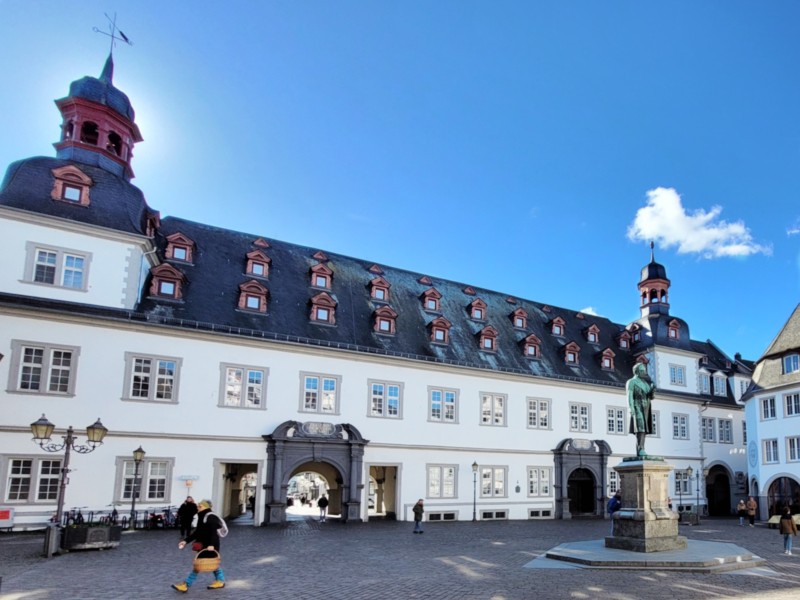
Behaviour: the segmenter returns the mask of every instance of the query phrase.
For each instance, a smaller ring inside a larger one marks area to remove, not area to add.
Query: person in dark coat
[[[329,502],[326,496],[324,494],[317,500],[317,505],[320,511],[320,522],[326,522],[326,515]]]
[[[609,500],[607,504],[607,511],[611,522],[611,526],[610,535],[613,536],[614,514],[621,509],[621,492],[618,490]]]
[[[188,536],[191,531],[193,520],[198,511],[198,507],[192,497],[189,495],[179,508],[177,512],[181,538]]]
[[[197,542],[200,550],[220,551],[220,539],[219,530],[226,527],[223,521],[215,514],[211,512],[212,505],[209,500],[201,500],[198,504],[197,523],[196,528],[178,544],[178,548],[182,550],[188,543]],[[198,572],[193,569],[183,582],[171,585],[175,590],[186,593],[197,577]],[[225,587],[225,579],[221,566],[213,572],[215,580],[208,586],[208,589],[220,589]]]
[[[792,552],[793,540],[792,536],[796,536],[798,531],[797,526],[793,519],[790,507],[786,506],[781,516],[779,522],[779,530],[784,539],[784,554],[791,556]]]
[[[412,533],[419,534],[425,533],[422,528],[422,524],[424,512],[424,504],[423,499],[419,499],[417,503],[414,505],[413,510],[415,526]]]

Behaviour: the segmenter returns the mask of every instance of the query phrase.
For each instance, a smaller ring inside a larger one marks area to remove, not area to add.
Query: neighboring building
[[[793,514],[800,514],[800,305],[798,305],[782,329],[755,365],[752,384],[745,397],[745,408],[750,494],[758,499],[760,515],[763,519],[778,513],[787,505],[791,506]]]
[[[692,341],[687,323],[669,313],[669,278],[652,255],[638,282],[641,318],[625,326],[605,318],[274,239],[264,231],[236,232],[175,217],[161,217],[130,182],[133,146],[142,140],[129,99],[113,86],[111,56],[99,78],[80,78],[57,104],[64,118],[55,158],[33,157],[11,164],[0,189],[0,243],[5,267],[0,273],[0,378],[8,383],[0,398],[5,417],[0,428],[0,503],[14,508],[16,527],[41,525],[55,509],[63,455],[45,453],[31,443],[29,424],[43,413],[60,427],[89,424],[100,416],[111,432],[97,452],[73,457],[66,505],[100,508],[113,502],[128,506],[133,497],[133,448],[145,449],[138,508],[180,504],[190,484],[194,497],[212,497],[225,515],[236,515],[255,490],[257,523],[284,521],[289,482],[296,474],[315,473],[330,495],[332,512],[347,520],[409,518],[412,505],[423,496],[431,520],[508,519],[603,517],[605,500],[618,486],[614,466],[634,452],[624,385],[637,361],[645,363],[658,389],[648,453],[663,456],[677,468],[672,484],[676,506],[707,505],[711,514],[729,514],[745,485],[741,396],[751,377],[747,362],[731,359],[710,342]]]

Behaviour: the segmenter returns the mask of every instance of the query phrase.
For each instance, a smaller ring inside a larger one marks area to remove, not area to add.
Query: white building
[[[133,145],[141,139],[128,98],[113,86],[110,56],[99,78],[85,77],[72,83],[68,97],[57,101],[63,120],[55,158],[33,157],[11,164],[0,189],[0,245],[5,261],[0,277],[0,380],[7,382],[0,396],[5,415],[0,430],[0,508],[13,508],[16,528],[41,526],[55,510],[64,453],[46,453],[32,443],[29,424],[43,414],[61,428],[88,425],[100,417],[110,431],[102,447],[72,459],[65,505],[100,509],[114,502],[128,508],[133,496],[134,448],[146,450],[137,508],[178,505],[187,493],[213,499],[226,515],[240,514],[254,475],[256,482],[256,524],[283,521],[290,479],[301,472],[319,473],[331,495],[331,514],[352,521],[382,518],[408,519],[415,500],[425,498],[428,518],[437,520],[568,518],[576,514],[603,517],[605,501],[616,485],[614,466],[635,451],[624,386],[636,362],[645,362],[658,390],[648,451],[676,465],[673,503],[728,515],[746,487],[741,395],[749,382],[752,365],[727,355],[710,342],[692,341],[687,323],[670,315],[666,270],[651,257],[638,279],[641,319],[626,325],[593,315],[281,241],[263,233],[234,232],[174,217],[161,218],[130,182]]]

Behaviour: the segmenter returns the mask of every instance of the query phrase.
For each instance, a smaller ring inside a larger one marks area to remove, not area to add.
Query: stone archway
[[[569,512],[573,517],[591,515],[596,515],[596,507],[594,499],[596,486],[595,479],[591,471],[586,468],[577,468],[570,475],[568,481]]]
[[[735,502],[732,505],[731,493],[732,481],[726,468],[720,465],[715,465],[710,468],[706,481],[706,496],[708,504],[708,512],[709,516],[729,516],[732,514]]]
[[[353,425],[345,424],[334,424],[323,422],[309,422],[287,421],[276,427],[272,434],[263,436],[267,444],[267,475],[265,487],[265,525],[283,524],[286,520],[287,493],[290,477],[313,462],[317,469],[327,472],[326,478],[337,483],[338,497],[329,499],[341,507],[341,522],[361,521],[361,494],[364,487],[363,479],[363,462],[364,448],[368,442]]]
[[[607,463],[612,449],[604,440],[574,439],[569,438],[561,441],[554,451],[554,489],[556,497],[556,518],[569,519],[579,515],[603,518],[607,486]]]

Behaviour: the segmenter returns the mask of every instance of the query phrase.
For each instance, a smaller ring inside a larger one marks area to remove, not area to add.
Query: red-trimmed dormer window
[[[397,313],[391,308],[387,306],[384,306],[377,309],[374,313],[374,323],[373,328],[375,332],[385,334],[394,334],[396,331],[396,325]]]
[[[523,341],[524,354],[528,358],[534,358],[536,359],[541,358],[541,351],[540,347],[541,343],[540,339],[534,334],[529,334]]]
[[[602,353],[601,358],[601,368],[604,370],[614,370],[614,362],[615,354],[610,348],[606,348]]]
[[[90,203],[89,189],[93,184],[93,180],[79,169],[73,165],[69,165],[51,170],[51,172],[54,177],[54,183],[51,193],[51,199],[81,206],[88,206]]]
[[[560,317],[555,317],[551,322],[551,333],[556,336],[564,336],[564,328],[565,324],[564,320]]]
[[[253,280],[240,284],[239,289],[240,293],[239,295],[238,308],[242,310],[253,311],[263,313],[267,312],[268,289],[258,282]]]
[[[496,329],[488,325],[479,332],[479,345],[481,350],[492,352],[496,351],[497,337],[498,333]]]
[[[162,264],[151,269],[152,279],[150,289],[150,295],[165,298],[182,299],[183,286],[185,282],[185,276],[178,270],[174,267],[168,264]]]
[[[452,325],[448,320],[443,317],[439,317],[430,322],[430,327],[431,333],[430,338],[432,342],[440,344],[449,344],[449,332]]]
[[[599,339],[599,328],[594,324],[586,329],[586,338],[588,342],[594,344],[598,343]]]
[[[528,316],[526,310],[519,308],[512,312],[511,316],[512,322],[514,327],[518,329],[525,329],[527,326],[527,320]]]
[[[641,340],[641,336],[640,329],[638,325],[634,324],[631,328],[631,332],[632,340],[633,343],[637,343]]]
[[[168,243],[166,251],[166,259],[179,261],[188,263],[192,263],[193,259],[194,242],[182,233],[176,233],[166,237]]]
[[[311,267],[311,280],[310,285],[317,288],[326,289],[331,289],[333,271],[325,265],[321,263]]]
[[[269,275],[269,269],[271,264],[271,260],[262,250],[255,250],[250,252],[246,255],[247,259],[246,272],[249,275],[262,278],[267,278]]]
[[[336,302],[327,292],[322,292],[310,299],[311,306],[310,319],[313,322],[331,324],[335,324],[335,316]]]
[[[668,323],[668,339],[678,340],[680,336],[680,327],[679,322],[675,319],[674,319]]]
[[[382,302],[389,302],[389,297],[390,285],[387,280],[380,276],[370,280],[370,297],[374,300]]]
[[[578,365],[580,356],[580,348],[578,344],[574,342],[569,342],[564,348],[564,355],[565,363],[569,365]]]
[[[487,306],[485,302],[478,298],[469,304],[468,311],[472,319],[482,321],[486,319],[486,310]]]
[[[623,331],[618,337],[618,344],[621,349],[629,349],[630,345],[631,336],[627,331]]]
[[[431,288],[423,292],[422,296],[423,306],[424,310],[429,311],[435,312],[439,311],[440,301],[442,296],[435,288]]]

